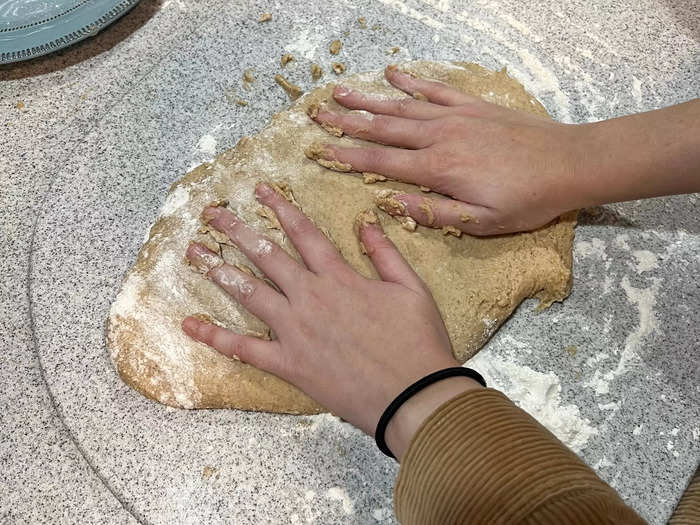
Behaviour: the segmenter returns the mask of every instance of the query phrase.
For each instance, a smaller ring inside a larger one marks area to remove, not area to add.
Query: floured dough
[[[298,256],[274,220],[253,199],[254,184],[261,179],[289,185],[299,206],[330,236],[349,263],[365,276],[376,276],[353,231],[353,221],[362,210],[374,207],[377,189],[421,193],[417,187],[393,181],[365,184],[360,173],[340,174],[306,157],[303,151],[317,141],[357,146],[362,140],[331,136],[305,114],[312,104],[326,104],[330,110],[345,111],[332,100],[332,84],[312,91],[292,104],[291,108],[274,116],[270,125],[255,137],[244,137],[234,148],[218,156],[214,163],[201,165],[172,185],[164,206],[112,306],[107,328],[107,340],[113,361],[123,381],[150,398],[169,405],[187,408],[232,408],[294,413],[315,413],[325,410],[303,393],[282,380],[238,361],[229,359],[183,335],[179,324],[186,315],[197,314],[241,333],[267,337],[270,331],[264,324],[236,304],[226,293],[187,266],[183,256],[190,240],[205,242],[232,264],[252,266],[227,240],[200,231],[199,213],[208,203],[224,201],[244,220]],[[571,285],[572,244],[575,212],[535,232],[486,238],[448,235],[436,229],[403,225],[377,210],[387,234],[426,282],[438,304],[453,343],[455,356],[463,362],[476,352],[525,297],[538,297],[544,306],[568,296]],[[545,108],[504,72],[492,72],[474,64],[418,62],[403,64],[402,69],[421,77],[436,79],[493,102],[524,111],[546,115]],[[342,84],[381,97],[406,97],[386,82],[381,71],[349,76]]]

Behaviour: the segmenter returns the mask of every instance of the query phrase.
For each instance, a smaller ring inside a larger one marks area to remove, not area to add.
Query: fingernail
[[[186,252],[185,256],[188,262],[199,272],[205,274],[214,269],[224,264],[223,258],[211,251],[202,244],[193,242],[191,243]]]
[[[343,97],[349,95],[351,91],[347,88],[341,85],[337,85],[334,91],[334,96],[341,97]]]
[[[398,65],[396,64],[391,64],[386,67],[386,72],[389,73],[397,73],[398,71]]]
[[[272,194],[274,190],[267,183],[261,182],[256,185],[255,190],[255,196],[259,199],[264,198]]]
[[[218,216],[218,207],[205,207],[202,212],[200,218],[205,224],[210,222]]]

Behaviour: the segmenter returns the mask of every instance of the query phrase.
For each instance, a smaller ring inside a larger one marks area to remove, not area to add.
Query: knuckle
[[[412,106],[415,100],[411,98],[402,98],[395,103],[395,111],[399,116],[404,116],[410,113]]]
[[[382,115],[378,115],[370,122],[374,132],[382,134],[390,130],[391,129],[392,121],[387,117]]]
[[[305,235],[309,234],[313,231],[314,227],[312,223],[305,217],[299,213],[292,213],[289,218],[286,225],[288,231],[293,233],[297,235]]]
[[[365,161],[369,168],[382,167],[386,160],[386,153],[384,149],[380,148],[369,148],[364,152]]]

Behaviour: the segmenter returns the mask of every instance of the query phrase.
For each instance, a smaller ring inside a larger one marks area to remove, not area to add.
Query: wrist
[[[450,377],[439,381],[425,388],[408,399],[397,411],[391,419],[385,431],[385,440],[387,445],[399,462],[407,449],[413,437],[423,422],[440,406],[451,399],[469,390],[484,388],[476,381],[467,377]]]

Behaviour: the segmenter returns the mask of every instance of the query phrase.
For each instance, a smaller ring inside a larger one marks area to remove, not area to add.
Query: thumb
[[[360,239],[362,249],[369,257],[382,280],[399,284],[418,292],[424,292],[426,288],[423,282],[410,265],[403,257],[391,240],[385,235],[376,213],[372,210],[366,210],[359,214],[355,221],[356,229]]]

